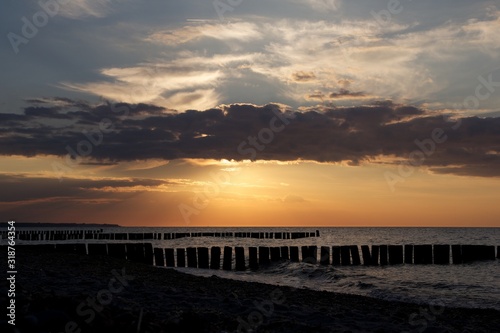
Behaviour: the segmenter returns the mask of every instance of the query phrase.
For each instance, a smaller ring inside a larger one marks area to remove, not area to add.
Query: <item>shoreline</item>
[[[107,332],[111,331],[128,332],[360,332],[492,332],[500,327],[500,311],[492,309],[479,309],[444,307],[382,300],[364,296],[271,285],[255,282],[247,282],[216,277],[201,277],[166,268],[160,268],[107,257],[57,253],[47,253],[19,247],[17,255],[18,267],[16,298],[17,306],[17,325],[21,332],[34,332],[43,331],[66,332],[68,323],[72,323],[70,332]],[[2,286],[1,299],[7,298]],[[2,332],[10,332],[3,329],[7,323],[1,322]],[[1,253],[2,263],[7,256]]]

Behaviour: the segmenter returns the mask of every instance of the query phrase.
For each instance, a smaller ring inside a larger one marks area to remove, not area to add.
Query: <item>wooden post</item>
[[[483,252],[482,250],[484,260],[495,260],[495,247],[493,246],[482,246]]]
[[[77,243],[76,245],[75,243],[75,249],[76,253],[81,254],[86,254],[86,248],[85,244],[81,243]],[[125,259],[125,252],[123,244],[119,244],[122,245],[123,251],[123,256],[119,257],[121,259]],[[112,244],[108,244],[108,255],[110,255],[111,257],[110,246]]]
[[[108,244],[108,251],[110,256],[115,258],[124,259],[126,258],[125,251],[125,244],[115,243],[113,244]]]
[[[163,249],[159,248],[154,248],[154,252],[155,262],[156,266],[161,266],[159,267],[165,266],[165,262],[163,252],[164,252]]]
[[[178,248],[177,251],[177,267],[185,267],[186,265],[186,258],[185,249],[181,248]]]
[[[363,263],[366,267],[367,266],[371,265],[371,257],[369,247],[368,245],[362,245],[361,247],[363,259]]]
[[[389,245],[388,247],[389,259],[389,263],[392,265],[396,265],[403,264],[403,246],[401,245]]]
[[[449,264],[450,262],[450,246],[448,245],[434,245],[434,251],[433,249],[434,257],[434,264]]]
[[[453,245],[451,246],[452,250],[452,263],[455,264],[462,264],[463,262],[461,245]]]
[[[249,263],[250,269],[254,270],[258,269],[257,248],[255,247],[249,247]]]
[[[380,261],[380,265],[387,265],[388,263],[388,246],[386,245],[380,245],[379,249]]]
[[[339,246],[332,246],[332,265],[336,265],[337,266],[341,265],[341,247]]]
[[[207,247],[199,247],[197,248],[198,254],[198,268],[208,269],[209,267],[209,252]]]
[[[281,258],[285,260],[289,260],[289,250],[287,246],[282,246],[281,249]]]
[[[414,248],[414,263],[417,264],[432,264],[432,245],[415,245]]]
[[[269,251],[269,247],[259,247],[259,266],[262,265],[268,265],[270,264]]]
[[[379,257],[380,247],[377,245],[372,245],[371,248],[371,264],[374,265],[379,265]]]
[[[270,250],[271,257],[271,261],[276,262],[274,261],[279,261],[281,260],[280,247],[271,247]]]
[[[351,265],[350,250],[350,246],[342,246],[340,247],[341,257],[341,265],[344,266]]]
[[[107,249],[106,244],[102,243],[98,243],[94,244],[88,244],[88,254],[91,255],[107,255]],[[56,248],[57,250],[57,247],[61,244],[57,244]]]
[[[232,247],[225,246],[224,249],[223,268],[223,270],[231,270],[232,268]]]
[[[330,263],[330,248],[327,246],[321,246],[320,251],[320,264],[323,265],[329,265]]]
[[[404,248],[404,252],[405,264],[413,264],[413,245],[405,245]]]
[[[291,262],[299,262],[299,251],[297,246],[290,246],[290,258]]]
[[[153,248],[151,243],[146,243],[143,245],[144,249],[144,263],[148,264],[149,265],[153,265]]]
[[[313,245],[308,247],[308,254],[310,262],[310,263],[315,264],[317,264],[317,246]]]
[[[355,265],[359,265],[361,264],[360,259],[359,250],[357,245],[352,245],[351,247],[350,245],[350,249],[352,260],[352,264]]]
[[[220,247],[213,247],[211,248],[210,259],[210,268],[213,269],[220,269],[220,263],[221,251]]]
[[[186,250],[187,254],[187,266],[191,268],[197,268],[197,257],[196,248],[190,247],[189,246]]]
[[[235,269],[238,271],[244,271],[246,268],[245,261],[244,248],[242,247],[235,247],[235,253],[236,265]]]
[[[172,248],[166,248],[164,252],[165,252],[166,266],[169,267],[175,267],[174,249]],[[178,252],[178,256],[179,258],[179,254]],[[185,265],[181,266],[184,267]],[[184,250],[183,248],[182,250]]]

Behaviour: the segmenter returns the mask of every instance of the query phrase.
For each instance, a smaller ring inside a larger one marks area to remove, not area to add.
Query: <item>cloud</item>
[[[315,72],[309,72],[299,71],[292,74],[292,79],[297,82],[307,82],[315,79],[316,77],[314,73]]]
[[[291,204],[298,203],[303,203],[308,201],[304,199],[304,198],[298,195],[288,194],[290,195],[285,196],[285,198],[283,200],[284,203],[293,203]]]
[[[12,189],[9,191],[3,191],[0,195],[0,202],[10,202],[33,201],[51,198],[55,200],[68,199],[83,199],[87,198],[98,199],[109,199],[108,195],[101,193],[92,193],[95,191],[102,191],[106,189],[112,188],[119,192],[127,192],[134,191],[139,192],[175,183],[164,180],[152,179],[138,179],[100,178],[96,179],[80,178],[68,178],[63,182],[54,184],[54,178],[36,176],[12,174],[0,174],[0,183],[2,187],[7,186]]]
[[[99,18],[106,17],[113,10],[113,6],[118,6],[119,4],[130,0],[72,0],[60,5],[60,9],[59,14],[65,17],[73,19],[80,19],[90,17],[94,17]]]
[[[336,11],[340,8],[341,2],[341,0],[294,0],[294,2],[304,4],[309,6],[313,9],[320,12],[330,11],[332,12]]]
[[[234,41],[247,42],[258,39],[262,39],[263,35],[256,24],[247,22],[236,22],[227,24],[215,23],[211,23],[196,25],[187,25],[177,29],[157,31],[153,33],[146,38],[147,41],[169,45],[176,46],[190,42],[199,40],[203,38],[209,38],[229,42]]]
[[[246,104],[227,105],[202,111],[191,110],[183,113],[168,112],[155,106],[143,104],[137,106],[120,103],[115,109],[132,111],[128,114],[118,113],[108,105],[89,106],[89,111],[76,111],[74,106],[43,108],[26,108],[24,115],[4,114],[5,118],[15,122],[18,126],[0,125],[0,154],[29,156],[46,155],[67,156],[69,146],[75,151],[81,142],[91,139],[83,133],[93,133],[93,138],[99,138],[99,123],[106,117],[113,125],[113,130],[102,134],[101,139],[84,161],[116,162],[142,160],[202,159],[241,161],[251,159],[254,151],[256,161],[286,161],[307,160],[330,163],[345,163],[352,165],[375,162],[391,164],[396,159],[403,160],[415,157],[413,153],[417,150],[420,164],[436,172],[485,176],[500,176],[500,118],[461,117],[453,123],[434,112],[388,101],[383,101],[364,106],[307,108],[302,112],[292,111],[287,107],[273,104],[261,106]],[[433,133],[440,128],[447,139],[440,143],[432,142]],[[283,129],[272,134],[270,141],[270,125]],[[68,123],[62,127],[51,124],[62,119]],[[289,120],[283,121],[286,110]],[[251,140],[259,140],[253,145]]]
[[[374,96],[369,96],[367,95],[363,92],[353,92],[349,90],[341,88],[338,92],[333,92],[326,94],[320,91],[315,92],[311,94],[307,95],[307,99],[312,99],[324,101],[332,100],[353,99],[369,98]]]

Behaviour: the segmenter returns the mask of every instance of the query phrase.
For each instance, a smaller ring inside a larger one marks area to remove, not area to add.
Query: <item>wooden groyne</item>
[[[410,264],[423,265],[436,264],[434,265],[464,264],[479,261],[500,259],[500,246],[482,245],[444,245],[440,244],[432,245],[383,245],[361,246],[361,253],[357,245],[343,246],[291,246],[269,247],[264,246],[244,248],[226,246],[222,248],[218,247],[158,248],[153,248],[151,243],[136,243],[82,243],[70,244],[66,243],[33,245],[17,245],[17,247],[36,247],[40,250],[101,256],[107,255],[136,262],[165,267],[185,267],[209,269],[237,270],[256,269],[270,265],[274,262],[286,261],[325,265],[342,266],[377,266]]]
[[[172,233],[136,233],[132,232],[110,233],[106,233],[101,230],[26,230],[16,231],[16,239],[27,241],[54,241],[75,240],[79,239],[84,240],[122,240],[126,241],[161,240],[170,240],[191,237],[218,237],[225,238],[229,237],[238,238],[271,239],[298,239],[321,236],[319,230],[314,231],[286,232],[267,232],[263,231],[253,232],[194,232]],[[7,238],[7,231],[2,231],[1,235],[3,240]]]

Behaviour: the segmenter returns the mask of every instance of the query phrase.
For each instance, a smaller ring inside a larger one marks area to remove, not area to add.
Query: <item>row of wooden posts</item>
[[[312,237],[319,237],[319,230],[312,232],[206,232],[172,233],[103,233],[102,230],[71,230],[65,231],[49,230],[35,230],[33,231],[18,231],[16,235],[18,239],[28,241],[42,241],[46,240],[51,241],[68,240],[83,239],[88,240],[92,239],[107,240],[163,240],[168,240],[189,237],[231,237],[244,238],[267,239],[298,239]],[[5,230],[1,235],[4,240],[7,236]]]
[[[351,246],[320,246],[318,259],[318,246],[249,247],[247,251],[242,247],[234,247],[235,270],[253,269],[283,260],[288,260],[292,262],[304,262],[314,264],[343,266],[354,265],[361,265],[361,257],[364,265],[434,264],[458,264],[484,260],[494,260],[500,257],[500,245],[497,249],[495,256],[495,246],[474,245],[383,245],[361,246],[361,256],[357,245]],[[153,248],[152,243],[121,243],[63,244],[26,245],[17,246],[35,246],[42,249],[93,255],[107,255],[119,258],[158,266],[175,267],[186,267],[220,269],[221,257],[223,270],[233,270],[233,248],[227,246],[223,248],[217,247],[164,248]]]

